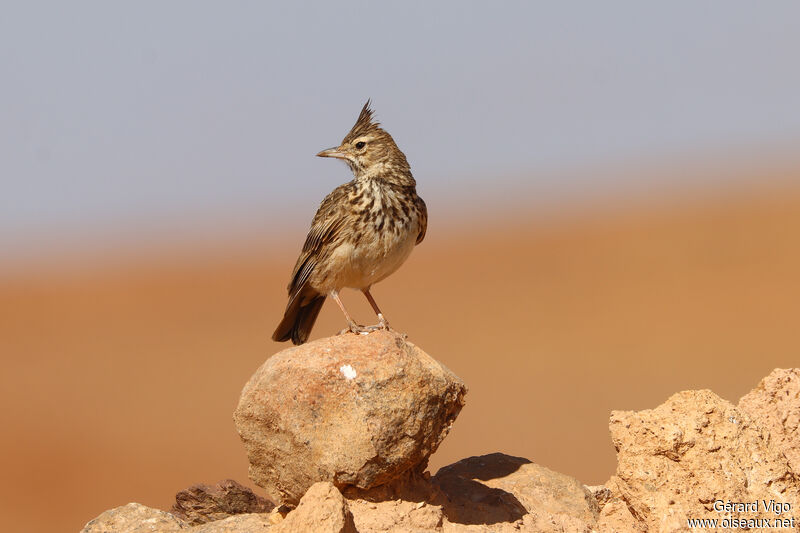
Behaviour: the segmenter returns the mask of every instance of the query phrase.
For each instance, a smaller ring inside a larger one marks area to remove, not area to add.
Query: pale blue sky
[[[249,220],[266,233],[275,229],[281,212],[290,212],[304,228],[324,194],[351,177],[345,166],[313,155],[337,143],[349,129],[366,98],[371,96],[379,118],[405,151],[431,210],[445,213],[491,190],[519,201],[534,187],[554,191],[576,187],[559,171],[692,154],[790,147],[800,139],[800,2],[640,2],[214,2],[190,1],[4,2],[0,20],[0,249],[38,246],[62,239],[132,237],[141,228],[166,234]],[[602,188],[607,175],[576,174],[581,187]],[[454,183],[465,185],[464,196],[449,193]]]

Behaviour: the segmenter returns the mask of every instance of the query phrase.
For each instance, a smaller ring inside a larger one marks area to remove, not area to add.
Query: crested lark
[[[272,338],[279,342],[291,339],[295,345],[306,341],[328,294],[334,299],[346,317],[350,332],[363,333],[381,328],[388,329],[388,323],[370,293],[370,287],[396,271],[425,236],[427,224],[427,211],[424,201],[416,194],[416,184],[405,156],[388,133],[375,121],[368,100],[353,127],[338,147],[322,151],[317,156],[343,159],[353,171],[354,180],[335,188],[322,202],[313,220],[303,248],[294,268],[288,288],[289,300],[285,313]],[[339,292],[344,286],[361,290],[378,316],[379,325],[367,327],[356,324],[339,298]]]

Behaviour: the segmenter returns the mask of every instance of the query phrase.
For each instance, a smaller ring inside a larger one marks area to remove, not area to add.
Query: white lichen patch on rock
[[[340,367],[340,371],[346,380],[351,380],[357,377],[357,372],[351,365],[347,364]]]

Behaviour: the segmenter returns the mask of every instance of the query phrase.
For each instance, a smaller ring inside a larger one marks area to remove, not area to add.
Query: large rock
[[[443,468],[431,480],[424,475],[409,474],[391,483],[368,490],[349,489],[344,492],[359,533],[485,532],[489,533],[550,532],[579,533],[592,531],[597,520],[599,509],[594,495],[574,478],[551,471],[526,459],[496,453],[488,455],[468,458]]]
[[[678,392],[656,409],[641,411],[612,412],[610,428],[618,460],[617,472],[606,485],[611,491],[615,500],[625,503],[614,508],[616,516],[624,521],[634,520],[628,530],[667,531],[688,531],[687,519],[772,520],[790,518],[792,513],[777,514],[774,510],[765,509],[763,502],[773,501],[782,506],[787,503],[794,511],[800,504],[800,488],[797,475],[792,471],[783,453],[770,443],[769,433],[753,421],[747,414],[708,390]],[[725,502],[742,503],[756,502],[755,506],[723,508]],[[605,507],[600,519],[608,518]]]
[[[214,485],[198,484],[176,493],[176,502],[171,509],[171,513],[192,525],[196,525],[224,519],[237,514],[254,513],[266,513],[272,510],[274,504],[256,494],[250,489],[233,480],[228,479]]]
[[[440,487],[449,500],[444,509],[447,520],[454,525],[485,525],[489,531],[513,530],[544,532],[589,532],[593,530],[599,514],[599,508],[595,498],[588,488],[572,477],[552,471],[527,459],[495,453],[488,455],[468,458],[441,469],[432,480],[434,484]],[[458,527],[449,527],[453,532]]]
[[[267,360],[254,374],[243,391],[233,419],[248,452],[251,480],[265,488],[273,499],[293,506],[314,482],[329,481],[341,488],[350,485],[366,489],[388,482],[411,469],[422,469],[449,431],[464,402],[467,387],[452,372],[397,334],[385,331],[377,331],[365,336],[348,334],[327,338],[282,351]]]
[[[740,399],[738,407],[749,415],[760,425],[770,432],[772,445],[784,452],[794,473],[800,476],[800,368],[776,369],[768,376],[763,379],[756,388]]]
[[[167,533],[176,532],[188,526],[185,522],[169,513],[148,507],[138,503],[129,503],[129,504],[108,510],[86,524],[80,533]]]

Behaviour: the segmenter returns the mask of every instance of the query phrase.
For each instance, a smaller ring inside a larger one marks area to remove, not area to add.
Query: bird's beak
[[[328,157],[342,159],[346,160],[347,158],[345,154],[340,151],[338,147],[333,147],[335,148],[330,148],[322,151],[315,155],[319,157]]]

